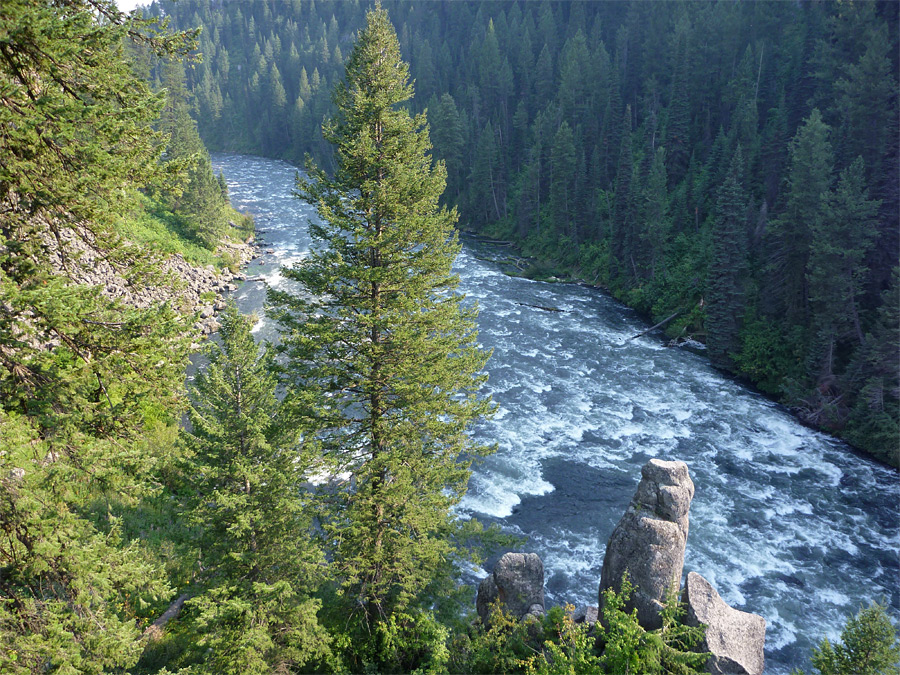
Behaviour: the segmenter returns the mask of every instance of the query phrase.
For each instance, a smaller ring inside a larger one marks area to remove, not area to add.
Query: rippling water
[[[895,616],[900,615],[900,486],[897,473],[859,455],[837,440],[803,427],[782,408],[712,369],[702,356],[667,347],[653,335],[624,342],[647,327],[634,313],[596,289],[570,284],[550,284],[506,276],[491,258],[497,250],[468,241],[456,263],[462,291],[479,303],[480,342],[492,351],[487,389],[499,407],[497,415],[474,432],[486,441],[498,443],[499,451],[477,467],[461,509],[528,538],[523,550],[537,552],[544,560],[548,603],[595,604],[605,544],[635,490],[643,463],[653,457],[686,461],[695,485],[685,567],[704,575],[731,606],[763,615],[767,622],[767,673],[787,673],[794,666],[807,666],[810,648],[823,636],[838,637],[846,617],[871,600],[888,601]],[[305,221],[314,211],[291,196],[296,168],[283,162],[248,156],[215,154],[213,167],[224,172],[235,207],[251,212],[271,251],[248,269],[274,287],[285,284],[277,269],[300,259],[310,246]],[[265,295],[263,283],[247,281],[235,295],[243,311],[261,313]],[[273,338],[274,326],[263,317],[254,330],[262,338]]]

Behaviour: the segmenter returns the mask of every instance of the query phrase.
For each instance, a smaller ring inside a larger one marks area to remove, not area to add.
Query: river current
[[[840,441],[802,426],[781,407],[711,368],[703,356],[666,346],[657,333],[625,342],[648,327],[636,314],[599,290],[578,285],[536,282],[503,274],[496,248],[466,241],[454,267],[461,279],[460,291],[479,303],[479,342],[492,352],[485,389],[499,407],[496,416],[473,431],[481,440],[498,445],[498,451],[476,467],[460,510],[526,538],[521,550],[539,553],[544,563],[547,604],[595,605],[605,544],[633,495],[644,463],[653,457],[686,461],[695,486],[684,570],[703,574],[731,606],[762,615],[767,621],[766,672],[781,674],[797,666],[808,668],[810,650],[822,637],[837,638],[847,617],[872,600],[887,602],[894,617],[900,616],[900,485],[896,472],[857,454]],[[301,259],[311,244],[306,224],[315,211],[292,196],[296,168],[284,162],[243,155],[214,154],[213,168],[224,173],[235,208],[253,214],[267,253],[249,266],[248,275],[277,288],[285,283],[278,270]],[[263,316],[253,329],[259,338],[275,338],[275,326],[263,314],[266,284],[248,280],[235,294],[240,309]]]

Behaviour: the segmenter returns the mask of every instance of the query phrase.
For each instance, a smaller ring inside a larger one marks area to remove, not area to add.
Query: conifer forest
[[[900,673],[897,508],[900,422],[900,3],[874,0],[717,1],[449,0],[157,0],[132,12],[119,10],[114,0],[3,0],[0,4],[0,672],[13,674],[522,673],[546,675],[763,672],[763,648],[744,633],[716,638],[687,591],[703,556],[684,557],[693,482],[667,483],[653,471],[681,472],[680,456],[641,459],[633,475],[601,481],[600,493],[626,485],[599,548],[639,485],[607,548],[652,492],[659,505],[646,517],[681,532],[680,561],[652,600],[653,620],[641,614],[648,587],[636,561],[621,576],[589,589],[592,607],[545,602],[541,566],[538,602],[518,611],[530,562],[528,534],[497,517],[479,518],[466,501],[473,472],[504,445],[483,431],[509,411],[491,393],[487,371],[495,347],[479,333],[479,304],[470,299],[457,262],[470,242],[505,252],[504,273],[557,287],[577,284],[647,324],[636,338],[695,357],[710,374],[798,420],[846,466],[823,490],[865,495],[840,515],[864,528],[877,521],[884,550],[852,541],[833,559],[810,540],[788,542],[830,576],[872,574],[873,590],[821,599],[842,608],[839,626],[799,625],[739,594],[727,611],[776,630],[766,672],[871,675]],[[265,253],[252,217],[232,207],[234,177],[215,172],[217,152],[282,160],[298,168],[292,197],[309,206],[309,250],[282,264],[256,315],[242,313],[234,299],[241,288],[273,279],[246,270]],[[775,484],[740,527],[769,527],[785,514],[764,502],[781,489]],[[814,584],[795,569],[775,574],[786,595],[814,593]],[[570,309],[515,302],[561,321]],[[698,489],[716,479],[691,466]],[[261,339],[264,320],[277,327],[277,339]],[[785,481],[808,479],[810,472],[786,472]]]

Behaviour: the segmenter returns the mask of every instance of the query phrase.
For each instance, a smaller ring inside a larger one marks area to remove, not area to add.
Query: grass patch
[[[195,236],[191,227],[182,217],[169,211],[159,202],[146,195],[138,193],[131,210],[122,217],[117,225],[117,230],[121,236],[130,241],[147,247],[164,255],[181,254],[187,262],[198,266],[213,265],[218,268],[226,266],[231,267],[234,262],[214,253],[202,240]],[[252,223],[249,218],[234,211],[234,221],[240,225],[236,228],[229,228],[234,231],[229,233],[236,239],[243,239],[253,232]]]

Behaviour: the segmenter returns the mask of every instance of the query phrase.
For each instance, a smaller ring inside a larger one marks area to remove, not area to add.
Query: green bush
[[[895,675],[900,672],[900,640],[884,606],[874,603],[867,608],[861,609],[855,616],[850,618],[842,632],[840,642],[833,644],[825,637],[813,651],[812,660],[814,668],[822,675]],[[802,675],[802,671],[794,671],[794,675]]]

